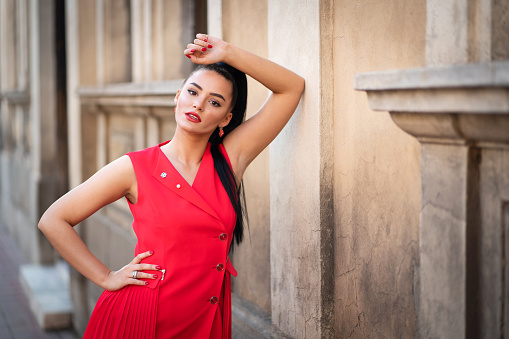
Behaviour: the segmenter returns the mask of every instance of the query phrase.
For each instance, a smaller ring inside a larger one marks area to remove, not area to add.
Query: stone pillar
[[[221,38],[223,37],[222,16],[222,0],[207,0],[207,34]]]
[[[81,117],[79,105],[79,98],[75,90],[78,86],[80,82],[80,60],[79,37],[79,29],[80,25],[78,13],[78,4],[77,0],[68,0],[66,3],[66,50],[67,78],[67,108],[68,122],[67,126],[68,132],[68,155],[69,185],[71,189],[77,186],[82,182],[81,158],[80,155],[82,146],[81,141]]]
[[[271,250],[271,291],[273,324],[286,334],[296,338],[334,337],[332,326],[334,289],[333,284],[334,257],[333,242],[332,166],[333,162],[332,135],[333,128],[332,95],[330,88],[332,81],[332,1],[314,1],[269,0],[268,5],[269,58],[295,71],[306,79],[306,89],[301,103],[290,122],[270,146]]]
[[[509,61],[494,62],[502,53],[493,48],[508,35],[501,32],[509,12],[509,6],[486,1],[451,0],[447,1],[427,0],[426,68],[420,69],[359,74],[356,78],[356,88],[367,91],[371,109],[389,111],[396,124],[421,142],[421,175],[422,181],[420,223],[420,270],[418,314],[418,336],[446,338],[474,337],[492,338],[506,335],[509,317],[507,306],[506,256],[507,226],[504,221],[509,195]],[[473,61],[485,63],[466,64]]]

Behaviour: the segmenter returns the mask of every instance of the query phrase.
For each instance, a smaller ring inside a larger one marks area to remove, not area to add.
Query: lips
[[[188,120],[196,123],[201,122],[201,118],[194,112],[189,112],[185,113],[185,115]]]

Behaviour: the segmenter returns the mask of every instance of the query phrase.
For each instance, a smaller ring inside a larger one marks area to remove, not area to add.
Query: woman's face
[[[223,127],[227,125],[231,119],[230,107],[232,99],[232,86],[230,82],[222,76],[213,71],[207,70],[199,70],[190,76],[182,88],[177,94],[175,99],[176,107],[176,122],[179,127],[190,133],[207,135],[207,139],[218,126]]]

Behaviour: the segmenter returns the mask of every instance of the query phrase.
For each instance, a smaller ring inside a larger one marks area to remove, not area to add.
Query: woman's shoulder
[[[135,151],[128,152],[126,155],[130,157],[130,158],[145,157],[157,155],[159,151],[161,146],[162,146],[169,142],[167,141],[150,147]]]
[[[159,159],[159,155],[161,152],[159,147],[163,144],[160,144],[136,151],[129,152],[125,155],[130,159],[130,161],[136,173],[142,170],[147,170],[153,168],[157,165]]]

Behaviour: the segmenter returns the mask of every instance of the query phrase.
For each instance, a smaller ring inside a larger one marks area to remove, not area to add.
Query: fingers
[[[134,264],[136,265],[132,265],[132,270],[143,271],[149,271],[147,270],[157,271],[161,270],[161,267],[159,265],[147,264]]]
[[[208,35],[199,33],[194,40],[192,44],[188,44],[186,49],[184,50],[184,54],[189,58],[197,52],[205,52],[209,49],[213,48],[213,46],[208,39],[209,39]]]
[[[126,270],[127,274],[126,279],[126,284],[137,285],[143,286],[144,285],[148,285],[148,282],[140,279],[151,279],[153,280],[159,277],[159,273],[146,273],[141,270],[157,270],[161,268],[155,265],[143,264],[136,264],[134,265],[129,265],[130,269]]]
[[[197,46],[200,46],[202,48],[202,52],[204,47],[205,49],[205,51],[208,46],[213,46],[211,45],[207,42],[203,40],[198,39],[194,39],[193,44]]]
[[[152,264],[142,263],[144,264],[138,263],[134,263],[134,261],[139,261],[140,256],[142,259],[147,257],[153,254],[146,255],[150,252],[146,252],[140,254],[136,256],[132,264],[128,265],[129,269],[127,270],[128,274],[128,277],[135,280],[140,279],[158,279],[158,274],[150,273],[146,273],[143,271],[160,271],[162,266]]]
[[[200,40],[203,40],[204,42],[208,42],[208,37],[209,39],[208,35],[202,33],[198,33],[197,35],[196,33],[196,38]]]
[[[136,278],[135,280],[142,279],[157,279],[159,276],[159,274],[147,273],[139,271],[137,271]],[[131,274],[130,278],[134,279],[132,275]]]
[[[131,264],[138,264],[144,259],[152,255],[153,255],[154,252],[152,251],[148,251],[138,254],[131,262]]]
[[[207,45],[206,43],[204,44],[206,45],[194,43],[196,44],[189,44],[187,45],[187,49],[184,50],[184,54],[188,56],[195,54],[197,52],[206,52],[207,50],[207,46],[210,46],[211,49],[212,45]]]
[[[126,266],[123,270],[127,273],[127,284],[138,285],[146,285],[149,283],[139,279],[157,279],[159,274],[147,273],[142,271],[157,271],[161,270],[161,266],[151,264],[141,263],[142,260],[153,255],[154,251],[148,251],[139,254],[132,260],[130,264]],[[136,274],[133,273],[136,272]]]
[[[203,48],[206,52],[206,48],[201,47],[197,45],[192,44],[188,44],[187,47],[188,48],[184,50],[184,54],[189,58],[191,59],[191,56],[195,54],[195,52],[198,52],[202,50]]]
[[[132,277],[127,281],[127,285],[136,285],[143,286],[148,285],[148,281],[140,280],[139,279],[143,278],[141,277],[141,273],[138,273],[138,277],[137,279],[133,279]]]
[[[139,285],[141,286],[148,285],[148,280],[158,279],[159,278],[163,279],[165,271],[161,266],[153,264],[143,263],[139,263],[144,259],[153,255],[154,251],[148,251],[138,254],[132,261],[132,262],[117,271],[110,271],[103,286],[106,289],[110,291],[116,291],[128,285]]]
[[[207,48],[197,44],[189,44],[188,43],[187,48],[184,52],[188,54],[191,54],[197,52],[204,52],[208,49]]]

